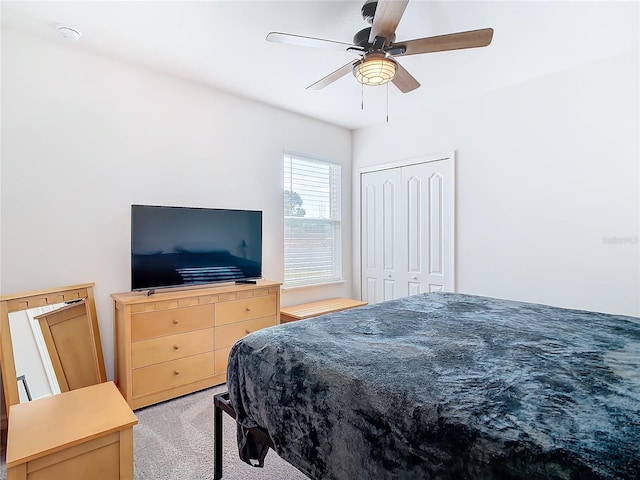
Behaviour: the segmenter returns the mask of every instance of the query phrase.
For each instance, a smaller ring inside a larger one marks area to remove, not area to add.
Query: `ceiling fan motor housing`
[[[360,46],[366,49],[370,48],[374,45],[369,42],[369,38],[371,30],[370,26],[359,31],[354,35],[353,40],[353,44]],[[390,42],[390,44],[394,42],[396,37],[394,33]]]

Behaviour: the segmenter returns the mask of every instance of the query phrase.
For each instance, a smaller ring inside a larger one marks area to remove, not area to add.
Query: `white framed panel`
[[[432,291],[455,291],[455,157],[453,152],[364,168],[359,171],[361,199],[360,206],[360,288],[362,299],[370,303]],[[378,278],[377,287],[382,290],[373,298],[369,284],[372,278]],[[383,260],[382,266],[372,270],[369,258],[381,256]],[[380,191],[384,200],[370,201],[375,191]],[[381,229],[380,222],[385,225]]]

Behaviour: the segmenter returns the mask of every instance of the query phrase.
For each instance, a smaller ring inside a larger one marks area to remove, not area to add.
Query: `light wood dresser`
[[[226,382],[227,359],[231,347],[238,339],[256,330],[278,324],[280,316],[280,283],[260,279],[256,284],[227,285],[212,287],[161,291],[149,296],[144,292],[130,292],[110,295],[114,302],[115,334],[116,384],[131,407],[135,409]]]
[[[6,454],[7,480],[93,479],[110,480],[133,480],[133,426],[137,423],[137,419],[112,382],[106,382],[25,403],[13,405],[10,409],[7,448]]]

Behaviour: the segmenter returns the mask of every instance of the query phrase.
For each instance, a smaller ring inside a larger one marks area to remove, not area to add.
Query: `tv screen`
[[[254,279],[262,277],[262,211],[139,205],[131,205],[131,278],[132,290],[140,290]]]

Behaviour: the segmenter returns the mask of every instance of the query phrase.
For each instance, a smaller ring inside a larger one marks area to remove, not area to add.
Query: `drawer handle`
[[[250,330],[246,329],[245,332],[246,334],[250,334],[252,332]]]
[[[179,322],[177,319],[174,319],[173,322],[173,324],[177,325]]]
[[[179,346],[178,345],[174,345],[173,348],[174,350],[178,350],[179,348]]]
[[[175,376],[179,375],[180,372],[178,370],[174,370],[174,375],[177,375]]]
[[[249,312],[251,311],[250,308],[246,307],[246,311]]]

